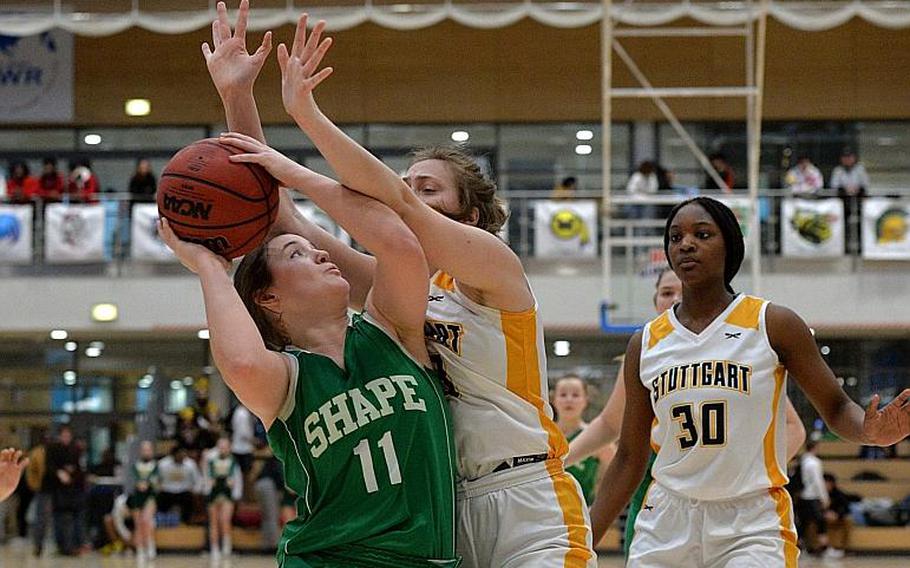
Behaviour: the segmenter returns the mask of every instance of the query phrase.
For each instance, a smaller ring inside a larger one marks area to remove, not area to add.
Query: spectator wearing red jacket
[[[38,182],[34,177],[30,175],[29,168],[25,162],[18,161],[10,164],[9,171],[9,177],[7,180],[7,198],[10,203],[30,203],[38,194]]]
[[[46,157],[43,161],[43,167],[42,174],[38,179],[38,193],[41,198],[46,201],[59,201],[65,189],[63,176],[57,171],[57,160],[52,157]]]
[[[79,202],[92,203],[96,201],[99,190],[99,184],[97,176],[91,171],[89,159],[82,158],[81,159],[70,162],[70,171],[67,183],[66,192],[72,201]]]

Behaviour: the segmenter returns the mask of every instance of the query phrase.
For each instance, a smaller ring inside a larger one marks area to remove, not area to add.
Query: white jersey
[[[649,391],[655,418],[651,433],[651,444],[657,455],[652,474],[655,480],[670,490],[693,499],[706,500],[731,499],[759,491],[783,487],[788,481],[782,465],[786,463],[785,419],[786,373],[768,339],[765,318],[768,302],[759,298],[739,295],[701,334],[695,334],[680,324],[671,308],[645,326],[642,337],[640,380]]]
[[[542,326],[539,320],[536,306],[524,312],[505,312],[478,304],[464,294],[451,276],[439,271],[431,280],[427,315],[426,332],[430,354],[441,357],[447,380],[448,393],[454,421],[459,475],[466,479],[476,479],[491,472],[505,461],[544,454],[549,458],[563,458],[569,449],[566,439],[553,420],[553,413],[549,404],[545,349]]]

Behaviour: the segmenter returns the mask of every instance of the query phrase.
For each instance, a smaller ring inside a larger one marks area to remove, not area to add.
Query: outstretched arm
[[[28,458],[23,459],[21,450],[17,450],[10,448],[0,451],[0,503],[7,498],[14,492],[18,484],[22,474],[29,462]]]
[[[625,371],[626,402],[621,434],[617,451],[606,472],[596,494],[596,498],[590,512],[592,524],[594,543],[599,542],[612,522],[616,519],[630,499],[645,473],[650,452],[650,430],[654,415],[647,390],[639,379],[639,373],[641,342],[641,332],[637,332],[629,342],[624,363]]]
[[[278,47],[278,58],[282,73],[282,97],[287,111],[315,144],[345,186],[385,203],[401,217],[419,239],[431,266],[443,269],[462,283],[479,291],[488,306],[519,312],[533,306],[533,300],[519,258],[498,238],[484,230],[452,220],[423,203],[397,174],[344,133],[323,114],[316,104],[312,94],[314,88],[332,73],[331,66],[316,72],[332,41],[328,38],[320,41],[325,22],[318,22],[309,38],[306,32],[307,16],[303,15],[299,20],[293,46],[289,52],[284,43]]]
[[[595,419],[570,443],[569,452],[566,458],[566,466],[574,465],[587,457],[607,450],[607,446],[619,438],[625,404],[624,363],[620,365],[614,388],[605,406]],[[601,455],[601,460],[606,456]]]
[[[850,399],[837,383],[834,374],[822,358],[808,327],[800,317],[789,309],[771,304],[767,309],[768,334],[773,348],[788,371],[795,379],[829,427],[843,439],[867,445],[889,446],[902,440],[910,434],[910,389],[906,389],[884,408],[879,409],[880,396],[876,393],[865,410]]]
[[[265,143],[265,138],[253,91],[254,84],[271,50],[271,32],[266,32],[258,49],[251,56],[246,48],[246,31],[249,14],[249,0],[241,0],[236,27],[232,34],[228,18],[225,3],[220,1],[217,6],[217,18],[212,25],[212,46],[204,42],[202,49],[208,71],[224,107],[227,126],[230,131],[243,133]],[[367,292],[372,284],[373,259],[353,249],[302,216],[290,198],[283,192],[280,201],[278,218],[272,228],[271,234],[297,234],[307,239],[319,248],[328,252],[351,286],[351,307],[358,310],[363,308]]]
[[[159,232],[163,240],[174,252],[183,265],[198,275],[201,283],[213,357],[222,377],[241,402],[260,418],[267,430],[271,426],[286,398],[289,385],[289,367],[283,356],[275,352],[268,350],[253,320],[236,291],[228,274],[229,263],[202,246],[180,240],[170,227],[166,219],[159,220]]]
[[[376,257],[372,289],[367,299],[367,310],[398,335],[410,352],[423,362],[429,363],[424,344],[423,333],[428,287],[426,259],[416,238],[400,218],[389,208],[380,202],[341,186],[334,181],[297,164],[285,156],[250,137],[235,133],[223,135],[221,139],[250,153],[232,156],[231,161],[259,163],[285,186],[306,188],[306,195]]]

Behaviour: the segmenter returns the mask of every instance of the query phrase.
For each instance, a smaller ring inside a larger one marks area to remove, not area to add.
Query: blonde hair
[[[430,146],[415,150],[412,154],[411,165],[425,160],[438,160],[446,162],[454,176],[459,197],[460,210],[453,215],[454,219],[463,222],[470,217],[475,207],[479,213],[476,226],[496,235],[505,223],[508,217],[503,201],[496,196],[496,183],[485,175],[473,157],[457,147],[449,146]]]

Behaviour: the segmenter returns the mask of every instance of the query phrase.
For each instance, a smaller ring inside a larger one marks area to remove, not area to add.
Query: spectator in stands
[[[200,443],[201,429],[196,419],[195,412],[192,407],[185,407],[179,411],[176,429],[176,439],[177,445],[192,453],[197,453],[202,447]]]
[[[570,199],[574,197],[577,189],[577,178],[573,176],[569,176],[562,179],[554,188],[551,193],[550,199]]]
[[[239,403],[230,417],[231,443],[233,454],[243,474],[244,478],[249,474],[253,464],[255,441],[255,421],[257,420],[248,409]]]
[[[30,203],[34,198],[38,196],[38,181],[31,175],[27,163],[20,161],[10,163],[9,170],[9,176],[7,180],[7,200],[11,203]]]
[[[51,483],[54,531],[59,553],[68,556],[79,555],[85,542],[85,513],[86,507],[85,476],[81,466],[81,449],[74,440],[71,427],[64,425],[60,430],[57,443],[50,445],[47,451],[47,468]]]
[[[103,545],[106,538],[104,528],[104,516],[112,510],[117,493],[123,483],[121,475],[121,465],[115,456],[113,448],[109,447],[102,452],[101,461],[89,469],[88,481],[91,487],[88,494],[88,526],[90,538],[97,548]]]
[[[121,494],[115,500],[112,510],[104,516],[104,525],[107,541],[100,549],[101,553],[106,556],[112,553],[118,553],[127,548],[135,548],[135,532],[130,530],[130,526],[135,527],[127,503],[128,498],[127,494]]]
[[[815,543],[807,543],[807,547],[810,553],[819,554],[824,553],[828,546],[828,540],[826,519],[824,513],[830,505],[830,499],[824,479],[822,461],[817,457],[818,447],[818,442],[816,438],[810,438],[806,445],[806,450],[800,461],[800,473],[802,481],[802,487],[797,503],[798,534],[804,537],[808,534],[808,527],[814,527],[816,536]]]
[[[855,152],[850,148],[844,148],[840,157],[840,165],[834,168],[830,181],[830,187],[838,191],[838,196],[844,201],[845,215],[847,222],[847,240],[848,248],[851,241],[855,243],[855,249],[858,253],[861,249],[861,203],[866,194],[870,181],[864,165],[858,162]]]
[[[65,189],[64,179],[57,169],[57,160],[52,157],[45,157],[43,160],[43,166],[42,173],[38,180],[38,195],[45,201],[59,201]]]
[[[153,201],[157,187],[156,179],[151,169],[151,162],[147,159],[143,158],[138,160],[135,171],[129,182],[129,191],[131,195],[131,199],[135,201]]]
[[[90,161],[86,158],[81,158],[70,162],[70,172],[68,177],[65,195],[72,201],[87,203],[95,202],[100,189],[98,178],[92,171],[90,165]]]
[[[255,492],[262,516],[261,531],[264,546],[269,549],[273,549],[277,545],[281,526],[279,517],[284,485],[284,480],[281,462],[275,457],[271,456],[265,462],[254,485]]]
[[[807,155],[800,155],[797,160],[797,165],[789,170],[785,177],[785,182],[794,196],[801,197],[811,197],[816,196],[823,187],[823,177],[819,169],[815,166]]]
[[[720,188],[712,176],[706,174],[704,185],[704,190],[721,190],[725,193],[731,193],[735,182],[735,175],[732,167],[723,153],[717,152],[709,156],[709,160],[712,166],[726,186]]]
[[[852,522],[850,512],[851,503],[861,501],[860,496],[843,492],[837,485],[836,477],[832,474],[824,473],[824,479],[830,502],[824,513],[828,529],[830,547],[826,555],[833,558],[839,558],[844,556],[844,552],[848,545]]]
[[[638,168],[630,177],[627,183],[626,190],[628,195],[634,199],[639,200],[643,200],[656,195],[659,185],[655,163],[651,161],[644,161],[639,164]],[[631,219],[652,219],[655,217],[656,207],[652,204],[645,204],[643,205],[631,205],[626,208],[627,216]],[[643,233],[650,233],[647,230]],[[639,234],[638,230],[635,234]]]
[[[181,521],[185,524],[190,522],[193,512],[193,494],[199,492],[201,485],[201,478],[199,469],[195,462],[188,456],[185,448],[178,445],[172,449],[171,454],[160,460],[158,464],[158,473],[160,481],[160,491],[157,497],[158,511],[169,512],[175,507],[179,508]]]

